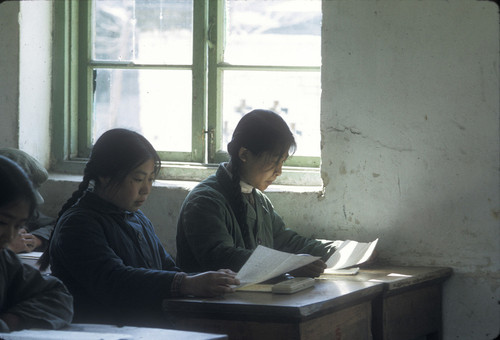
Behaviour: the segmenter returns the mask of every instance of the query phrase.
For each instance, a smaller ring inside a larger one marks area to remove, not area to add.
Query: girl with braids
[[[49,245],[48,255],[42,260],[46,266],[49,258],[52,274],[63,281],[74,296],[75,322],[86,323],[103,323],[125,325],[163,327],[167,324],[161,308],[163,299],[182,295],[215,296],[234,291],[230,286],[238,284],[234,273],[228,270],[213,271],[189,276],[179,269],[172,258],[162,246],[149,220],[139,209],[148,197],[154,180],[160,168],[160,159],[153,147],[141,134],[125,129],[113,129],[106,132],[96,141],[85,169],[83,179],[77,190],[62,208]]]
[[[56,329],[65,327],[71,322],[73,314],[73,298],[61,281],[53,277],[43,275],[35,268],[27,264],[21,263],[15,253],[5,247],[30,218],[35,210],[37,202],[35,195],[35,190],[30,180],[20,167],[10,159],[0,155],[0,295],[0,332],[8,332],[28,328],[41,328]]]
[[[242,117],[235,129],[228,150],[230,161],[220,165],[215,175],[209,177],[195,187],[188,195],[182,205],[177,227],[177,261],[182,268],[189,271],[211,270],[218,267],[228,268],[236,272],[241,268],[256,247],[260,245],[291,253],[310,254],[323,258],[295,271],[291,275],[315,277],[322,273],[326,267],[324,262],[335,250],[333,242],[306,238],[287,228],[268,198],[262,192],[281,174],[283,163],[295,149],[295,141],[292,133],[284,120],[275,112],[264,110],[253,110]]]

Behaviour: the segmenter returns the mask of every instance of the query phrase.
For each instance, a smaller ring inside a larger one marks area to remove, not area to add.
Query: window
[[[321,0],[315,0],[228,0],[224,1],[180,0],[95,0],[74,2],[55,2],[55,56],[54,65],[54,101],[56,110],[54,128],[63,143],[55,143],[55,154],[67,165],[86,158],[93,143],[104,131],[114,127],[126,127],[142,133],[157,148],[165,166],[162,177],[197,179],[186,169],[198,169],[227,160],[226,146],[237,123],[243,114],[255,108],[271,109],[283,116],[294,132],[298,146],[297,153],[284,165],[318,168],[320,152],[319,114],[320,110],[321,20]]]

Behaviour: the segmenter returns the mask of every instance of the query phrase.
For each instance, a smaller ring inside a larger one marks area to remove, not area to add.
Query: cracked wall
[[[455,275],[445,285],[444,317],[445,339],[492,339],[498,335],[500,315],[500,212],[499,79],[499,31],[498,8],[493,2],[457,1],[381,1],[376,2],[344,1],[327,1],[324,6],[322,86],[322,175],[325,186],[325,198],[314,207],[314,215],[319,223],[318,233],[325,230],[329,238],[351,238],[369,241],[379,236],[378,252],[381,258],[394,263],[453,267]]]

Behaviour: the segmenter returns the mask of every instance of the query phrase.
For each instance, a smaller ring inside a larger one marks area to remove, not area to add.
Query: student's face
[[[24,201],[19,201],[6,206],[0,208],[0,248],[5,248],[6,246],[12,239],[21,227],[23,227],[27,221],[29,217],[29,206],[28,202]]]
[[[265,153],[258,156],[255,155],[247,149],[241,147],[239,155],[242,163],[240,170],[240,176],[242,180],[256,188],[263,191],[276,180],[277,177],[281,175],[283,163],[287,159],[286,155],[279,159],[277,156],[273,157]]]
[[[123,182],[115,186],[108,186],[103,190],[97,192],[101,197],[122,209],[132,212],[136,212],[147,199],[152,187],[153,182],[155,178],[154,168],[154,162],[152,159],[147,161],[129,173],[126,177]],[[100,182],[105,184],[109,183],[109,179],[101,178]]]

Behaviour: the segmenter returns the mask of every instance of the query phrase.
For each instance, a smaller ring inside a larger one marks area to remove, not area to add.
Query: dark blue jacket
[[[19,317],[21,322],[19,328],[43,328],[56,329],[68,326],[72,320],[73,312],[73,300],[69,292],[60,281],[55,278],[43,275],[36,269],[27,264],[23,264],[12,251],[5,249],[0,249],[0,315],[6,313],[10,313]],[[5,332],[12,331],[2,319],[0,319],[0,332]]]
[[[84,322],[141,325],[152,325],[156,322],[148,322],[161,317],[161,304],[163,299],[176,295],[176,284],[182,275],[171,256],[166,252],[154,231],[153,225],[141,211],[132,213],[121,210],[88,190],[77,203],[63,214],[57,224],[50,245],[50,263],[52,273],[63,281],[74,296],[75,322]]]

